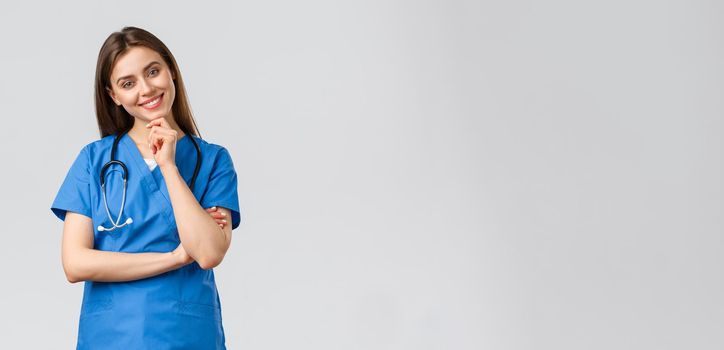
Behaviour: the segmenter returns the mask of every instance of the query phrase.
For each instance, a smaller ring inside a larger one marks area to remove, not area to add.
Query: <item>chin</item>
[[[148,111],[144,110],[140,111],[140,119],[149,122],[158,118],[167,116],[170,112],[170,108],[169,110],[164,110]]]

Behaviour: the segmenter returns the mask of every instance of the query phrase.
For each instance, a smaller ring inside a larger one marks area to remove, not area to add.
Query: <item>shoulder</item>
[[[82,162],[87,164],[88,163],[105,149],[108,147],[109,141],[111,145],[115,136],[111,135],[106,137],[90,142],[83,146],[77,154],[76,159],[76,163]]]
[[[101,165],[109,159],[110,150],[115,139],[115,135],[110,135],[90,142],[84,145],[76,155],[75,161],[73,163],[72,167],[77,170],[84,169],[88,171]]]
[[[90,157],[97,154],[102,153],[111,147],[115,139],[115,134],[109,135],[97,140],[91,142],[87,144],[81,149],[81,153],[86,153]]]
[[[195,136],[193,136],[193,140],[197,142],[205,159],[211,158],[226,157],[230,158],[230,155],[228,149],[221,145],[213,143]]]
[[[197,142],[202,153],[203,165],[210,167],[211,172],[228,171],[233,171],[234,165],[230,153],[226,147],[197,137],[192,138]]]

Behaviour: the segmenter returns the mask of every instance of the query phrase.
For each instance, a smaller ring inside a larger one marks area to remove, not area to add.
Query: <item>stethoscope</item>
[[[121,161],[115,159],[115,154],[119,140],[128,132],[126,131],[116,136],[111,151],[111,159],[102,168],[100,174],[100,178],[103,201],[107,215],[113,226],[109,228],[100,225],[96,228],[99,232],[106,231],[111,231],[117,228],[123,227],[132,223],[133,221],[131,217],[128,217],[124,223],[119,225],[122,214],[124,209],[127,185],[128,170],[125,164]],[[123,192],[121,205],[118,217],[114,221],[111,215],[107,204],[105,186],[105,174],[107,169],[114,164],[116,164],[120,166],[122,170],[123,186]],[[195,168],[189,187],[192,191],[201,165],[201,152],[196,140],[190,134],[186,133],[193,143],[196,150],[197,156]]]

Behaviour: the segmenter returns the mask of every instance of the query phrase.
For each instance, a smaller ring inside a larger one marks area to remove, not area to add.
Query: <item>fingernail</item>
[[[225,212],[221,212],[221,213],[222,216],[226,216],[226,213]]]
[[[223,219],[222,218],[222,222],[226,223],[227,221]]]

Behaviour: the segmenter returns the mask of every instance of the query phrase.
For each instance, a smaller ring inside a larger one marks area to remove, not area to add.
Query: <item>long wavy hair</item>
[[[143,46],[158,52],[172,72],[176,93],[172,106],[172,111],[175,121],[184,133],[201,137],[192,113],[181,74],[175,58],[165,44],[159,39],[148,31],[135,27],[128,26],[117,32],[112,33],[103,43],[98,56],[95,78],[95,106],[98,125],[101,138],[110,135],[129,131],[133,127],[134,119],[122,106],[116,106],[106,90],[111,88],[110,77],[112,69],[118,57],[134,46]]]

